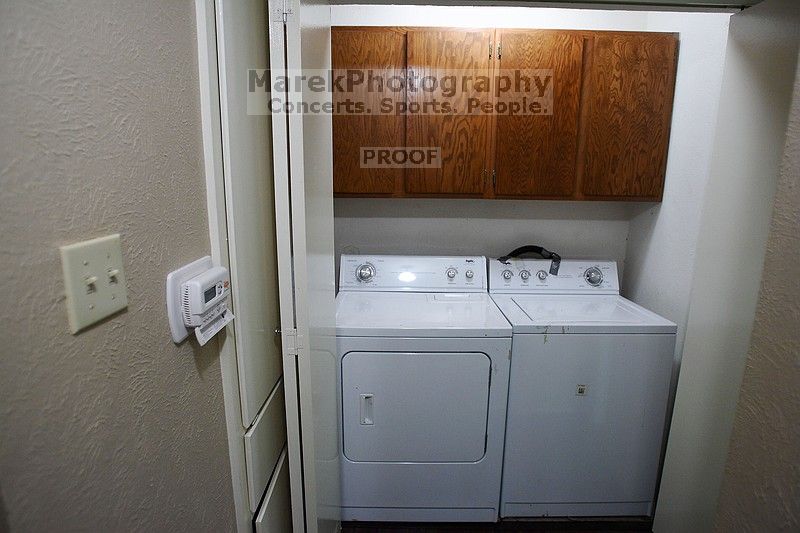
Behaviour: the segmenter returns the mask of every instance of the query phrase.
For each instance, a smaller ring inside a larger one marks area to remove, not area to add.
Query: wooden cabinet
[[[405,118],[400,111],[390,114],[381,114],[373,112],[350,113],[345,105],[349,102],[362,102],[374,112],[385,98],[393,104],[405,101],[405,91],[392,91],[386,80],[393,76],[404,76],[406,60],[406,38],[404,32],[390,28],[337,28],[332,34],[332,59],[334,79],[342,77],[346,80],[349,72],[352,80],[370,71],[382,77],[382,84],[352,83],[352,91],[347,91],[347,81],[339,83],[346,91],[333,91],[335,110],[333,118],[334,194],[367,195],[371,196],[390,195],[403,190],[404,168],[375,168],[361,165],[361,148],[405,146]]]
[[[407,60],[409,79],[407,90],[407,102],[420,112],[409,112],[406,118],[406,142],[408,147],[435,147],[441,151],[441,167],[409,167],[406,172],[405,189],[407,193],[420,195],[439,194],[482,196],[487,183],[485,170],[491,167],[488,163],[492,121],[490,115],[466,113],[468,98],[489,99],[491,94],[478,92],[474,84],[464,85],[457,83],[451,87],[446,77],[455,76],[456,81],[491,77],[491,63],[488,52],[492,44],[493,31],[441,30],[410,30],[407,39],[408,47]],[[433,104],[447,101],[458,113],[440,113]],[[436,89],[424,90],[425,79],[436,80]]]
[[[364,101],[373,109],[389,101],[392,109],[406,109],[390,114],[335,114],[334,119],[334,193],[342,196],[414,196],[634,200],[660,201],[663,191],[677,60],[677,34],[665,33],[537,30],[346,27],[333,29],[332,44],[334,71],[356,69],[405,78],[404,91],[376,90],[363,85],[349,93],[334,92],[335,103],[349,98]],[[510,93],[502,91],[497,81],[520,73],[549,78],[548,109],[540,113],[475,112],[467,112],[467,100],[491,106],[496,112],[511,100],[537,96],[544,86],[523,83]],[[363,147],[438,148],[441,165],[366,168],[359,157]],[[454,91],[445,94],[445,86],[423,91],[420,85],[426,77],[440,81],[453,74],[459,77]],[[489,90],[461,81],[480,78],[489,79]],[[457,112],[441,112],[430,106],[446,100]]]
[[[584,39],[580,33],[554,30],[498,30],[501,52],[498,60],[500,73],[511,78],[518,72],[528,80],[540,72],[546,75],[541,78],[549,81],[552,101],[547,113],[518,115],[502,114],[496,116],[495,183],[495,196],[519,196],[569,198],[574,195],[577,156],[578,124]],[[529,81],[527,86],[520,84],[519,91],[507,91],[498,96],[499,101],[504,98],[517,99],[526,94],[536,95],[538,87]]]
[[[614,33],[598,32],[594,37],[588,94],[584,105],[586,110],[586,131],[582,183],[582,192],[587,196],[660,200],[663,189],[670,129],[677,54],[677,39],[671,34]]]

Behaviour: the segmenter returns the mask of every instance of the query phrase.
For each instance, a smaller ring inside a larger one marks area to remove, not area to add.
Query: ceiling
[[[625,9],[650,10],[654,9],[673,10],[687,8],[712,11],[745,8],[759,3],[763,0],[501,0],[497,1],[487,0],[328,0],[332,4],[397,4],[418,5],[422,4],[437,5],[502,5],[507,6],[514,5],[529,4],[542,7],[547,6],[557,7]]]
[[[537,3],[581,4],[587,4],[623,6],[651,6],[674,7],[698,7],[721,8],[742,8],[754,5],[763,0],[531,0]]]

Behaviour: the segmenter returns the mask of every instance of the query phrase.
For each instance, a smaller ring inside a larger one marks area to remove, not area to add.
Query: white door
[[[271,126],[269,117],[248,114],[245,96],[247,69],[267,66],[268,59],[267,42],[265,34],[266,12],[263,2],[259,0],[217,2],[217,42],[220,65],[220,99],[226,208],[230,265],[235,278],[232,287],[233,310],[236,317],[236,345],[243,428],[250,427],[282,374],[280,344],[274,332],[279,323],[277,264],[274,242],[276,233],[271,168]]]
[[[282,379],[283,359],[281,340],[275,333],[280,324],[276,219],[272,153],[272,119],[266,114],[252,113],[247,104],[248,69],[265,69],[269,63],[269,49],[267,37],[268,12],[264,0],[217,0],[203,5],[205,21],[214,12],[219,92],[221,148],[224,173],[224,197],[227,233],[227,247],[232,279],[232,299],[235,321],[236,382],[238,386],[241,426],[235,429],[241,440],[231,440],[231,446],[242,446],[231,453],[242,458],[233,462],[235,488],[239,499],[237,520],[240,530],[250,525],[254,514],[258,519],[274,526],[290,516],[288,501],[288,475],[282,471],[279,459],[287,443]],[[244,490],[247,497],[238,496]]]
[[[335,289],[333,238],[332,154],[331,116],[273,113],[272,120],[281,321],[286,399],[288,452],[294,531],[336,531],[339,521],[339,462],[338,383],[336,378]],[[277,77],[330,69],[330,9],[327,3],[312,4],[293,0],[269,0],[270,76],[275,88]],[[306,91],[280,93],[273,91],[271,97],[283,103],[296,104],[312,95]]]
[[[232,388],[238,387],[238,401],[231,402],[226,391],[229,428],[238,438],[230,439],[239,531],[253,524],[258,532],[285,531],[288,520],[295,531],[334,531],[339,523],[339,462],[338,389],[335,374],[334,294],[331,117],[302,117],[270,112],[262,105],[272,97],[299,102],[305,96],[279,92],[273,82],[279,75],[303,70],[310,58],[318,58],[317,66],[328,70],[330,62],[330,29],[328,4],[308,5],[289,0],[198,0],[198,21],[213,22],[213,29],[201,28],[213,37],[215,57],[207,62],[220,76],[209,81],[211,105],[219,98],[220,122],[206,124],[208,136],[221,135],[213,160],[221,152],[225,193],[215,193],[225,206],[225,251],[230,259],[235,321],[236,375]]]

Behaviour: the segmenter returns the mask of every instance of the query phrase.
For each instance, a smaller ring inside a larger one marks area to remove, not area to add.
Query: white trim
[[[332,143],[329,117],[312,117],[292,112],[289,116],[289,166],[291,201],[292,257],[294,268],[294,300],[297,353],[296,361],[301,447],[306,533],[335,532],[339,523],[339,477],[333,470],[338,470],[338,459],[327,460],[318,455],[320,449],[339,445],[336,408],[336,391],[329,391],[332,397],[323,399],[325,385],[335,382],[335,370],[330,368],[331,375],[323,377],[325,352],[335,357],[336,349],[335,338],[331,334],[335,329],[332,189],[330,180],[332,173]],[[330,8],[328,4],[303,0],[285,0],[289,15],[286,24],[286,68],[290,73],[312,68],[330,68]],[[303,93],[289,92],[289,100],[300,104],[307,95]],[[325,406],[334,410],[322,416]]]
[[[221,117],[219,102],[219,89],[215,9],[214,0],[195,0],[202,128],[208,221],[212,260],[219,265],[229,267],[224,182],[222,158]],[[234,324],[230,324],[226,329],[226,334],[218,336],[229,454],[237,532],[243,533],[252,531],[252,517],[248,504],[248,495],[241,409],[239,394],[238,371],[235,346]]]
[[[301,452],[300,405],[298,395],[297,366],[298,342],[302,340],[296,338],[294,343],[289,342],[288,336],[296,333],[293,269],[292,236],[292,224],[290,198],[288,127],[287,116],[282,113],[273,113],[271,117],[276,228],[276,240],[278,264],[279,297],[281,321],[287,437],[287,449],[293,526],[295,531],[306,531],[306,507],[304,499],[303,463]],[[269,40],[269,53],[271,86],[275,86],[275,78],[285,72],[287,66],[284,57],[285,46],[283,14],[286,0],[268,0]],[[286,101],[286,95],[275,93],[272,97],[280,99],[282,103]],[[289,349],[294,344],[295,350]]]
[[[291,359],[295,366],[297,379],[291,384],[298,395],[297,403],[290,407],[297,412],[289,412],[290,405],[287,401],[287,419],[296,417],[298,421],[299,447],[295,448],[300,455],[294,459],[302,464],[302,491],[304,497],[305,529],[306,533],[317,533],[318,529],[315,450],[314,444],[313,403],[311,387],[311,356],[308,342],[310,337],[308,279],[306,228],[306,209],[303,122],[303,114],[293,113],[288,116],[288,160],[290,181],[291,225],[293,247],[294,307],[297,342],[297,355]],[[285,25],[286,69],[290,72],[301,72],[303,68],[301,48],[300,0],[286,0],[287,10],[295,15],[287,17]],[[289,92],[289,100],[296,98],[296,104],[302,103],[302,97]]]

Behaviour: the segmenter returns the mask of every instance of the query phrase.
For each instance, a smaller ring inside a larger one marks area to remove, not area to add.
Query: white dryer
[[[514,327],[502,494],[501,517],[568,516],[649,516],[652,512],[661,455],[677,325],[620,296],[616,263],[609,261],[562,260],[557,275],[550,275],[550,260],[511,259],[504,263],[492,258],[489,262],[490,294]]]
[[[336,302],[338,361],[341,380],[342,475],[342,520],[389,521],[494,521],[498,519],[511,337],[511,327],[487,293],[486,264],[484,257],[362,256],[341,256],[340,284]]]

